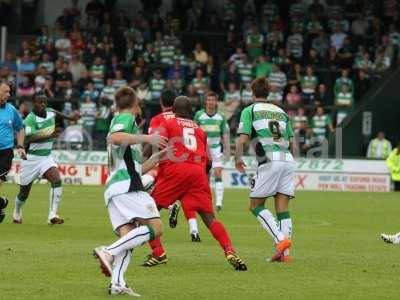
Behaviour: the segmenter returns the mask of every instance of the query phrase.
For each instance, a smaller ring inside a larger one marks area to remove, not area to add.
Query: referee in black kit
[[[13,105],[7,103],[7,101],[10,97],[10,92],[11,90],[9,84],[5,82],[0,82],[0,185],[5,181],[8,173],[11,168],[12,160],[14,156],[13,151],[15,134],[16,136],[17,144],[16,148],[19,156],[23,159],[26,159],[26,155],[24,147],[24,131],[22,119]],[[0,197],[0,223],[5,219],[5,209],[8,203],[7,197]]]

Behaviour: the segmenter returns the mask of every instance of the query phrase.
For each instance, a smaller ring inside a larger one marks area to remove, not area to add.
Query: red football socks
[[[223,249],[225,253],[234,252],[234,249],[228,234],[223,224],[218,221],[215,220],[210,224],[209,229],[213,236],[219,243],[220,245]]]
[[[158,236],[156,239],[149,241],[149,244],[152,250],[153,257],[154,256],[159,257],[166,253],[165,252],[163,248],[161,242],[161,240]]]

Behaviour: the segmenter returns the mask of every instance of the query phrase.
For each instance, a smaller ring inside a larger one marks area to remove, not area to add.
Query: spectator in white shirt
[[[55,44],[55,48],[57,49],[59,57],[65,57],[63,58],[68,59],[70,58],[70,54],[71,42],[67,35],[65,31],[61,31],[60,36],[56,41]]]
[[[65,129],[62,134],[61,133],[60,140],[64,143],[65,143],[68,149],[77,150],[78,150],[82,149],[84,138],[82,123],[80,122],[74,121],[70,121],[69,126],[65,128]]]
[[[335,27],[334,32],[331,36],[331,46],[335,47],[337,51],[341,48],[342,48],[344,41],[347,36],[340,28],[341,27]]]
[[[80,61],[79,57],[75,54],[73,55],[72,56],[69,65],[69,71],[71,72],[73,79],[73,83],[75,83],[79,81],[80,79],[84,77],[85,76],[83,75],[87,73],[87,69],[85,65]]]

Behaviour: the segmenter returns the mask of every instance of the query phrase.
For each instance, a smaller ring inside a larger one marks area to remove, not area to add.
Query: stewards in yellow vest
[[[386,161],[386,163],[391,173],[391,177],[394,183],[395,187],[395,191],[400,191],[400,141],[398,145],[393,151],[392,151]]]
[[[391,145],[390,141],[386,140],[385,137],[385,133],[383,132],[378,132],[377,137],[374,139],[370,141],[368,148],[367,154],[367,158],[380,159],[386,159],[389,155],[392,149],[392,145]]]

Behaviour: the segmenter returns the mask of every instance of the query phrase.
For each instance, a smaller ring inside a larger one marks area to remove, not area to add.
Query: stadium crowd
[[[201,109],[206,92],[213,91],[219,93],[219,109],[224,112],[233,133],[237,127],[240,111],[253,100],[249,83],[256,77],[267,77],[270,85],[269,100],[286,108],[301,139],[302,152],[321,141],[340,124],[375,81],[390,68],[398,64],[400,42],[398,1],[389,0],[369,2],[357,0],[343,1],[321,1],[225,0],[220,14],[210,10],[207,0],[174,1],[174,10],[161,17],[159,11],[162,1],[142,1],[142,10],[132,15],[118,8],[118,1],[91,0],[83,10],[75,0],[62,11],[52,29],[44,25],[34,39],[22,41],[17,53],[8,52],[0,70],[0,79],[11,81],[16,88],[17,105],[22,116],[29,112],[29,98],[36,93],[45,93],[66,114],[80,114],[79,122],[69,121],[62,125],[66,128],[65,140],[84,140],[81,128],[97,142],[97,147],[104,148],[104,140],[114,109],[114,92],[121,86],[128,85],[135,89],[142,104],[143,116],[140,125],[145,131],[150,118],[160,111],[159,98],[163,90],[170,89],[190,97],[194,110]],[[206,42],[209,36],[218,37],[217,46]]]

